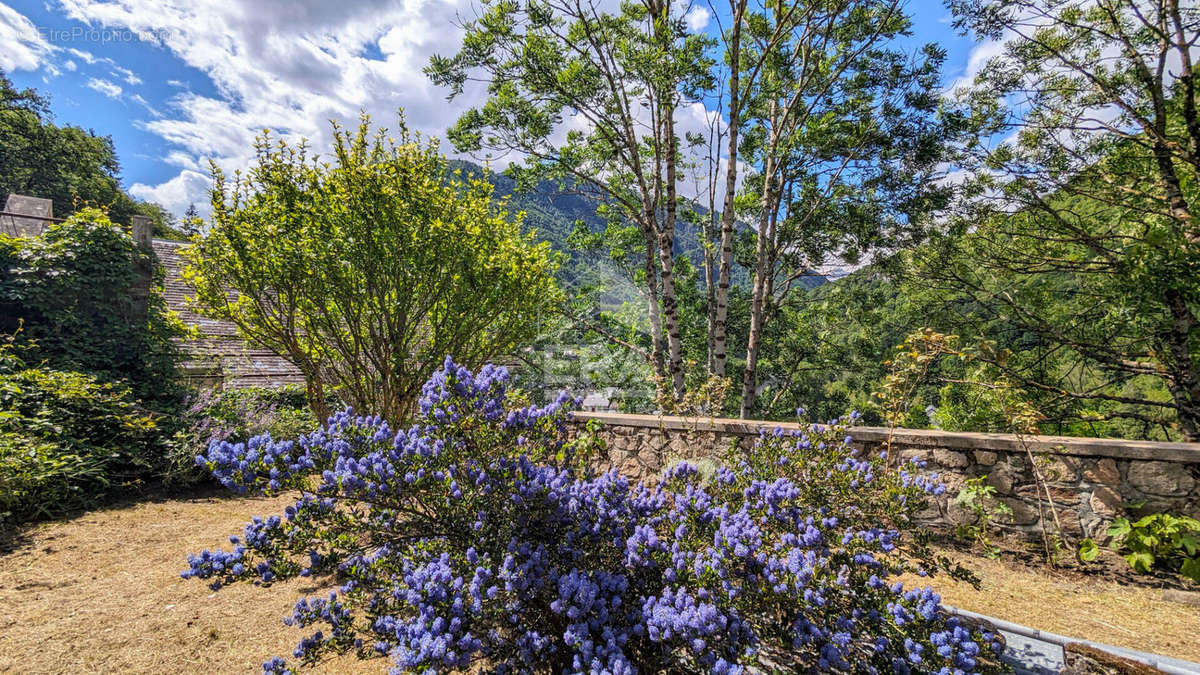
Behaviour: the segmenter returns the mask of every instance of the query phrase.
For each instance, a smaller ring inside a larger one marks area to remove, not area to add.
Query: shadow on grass
[[[234,500],[247,498],[227,489],[212,480],[183,486],[156,484],[126,486],[123,493],[112,495],[87,509],[78,509],[52,517],[19,522],[0,521],[0,558],[30,546],[32,540],[30,533],[39,528],[50,524],[66,522],[93,513],[126,508],[142,504],[166,503],[171,501],[201,499]]]

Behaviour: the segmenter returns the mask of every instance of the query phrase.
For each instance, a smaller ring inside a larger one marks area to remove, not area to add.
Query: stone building
[[[134,216],[130,228],[134,241],[154,254],[164,271],[164,293],[167,306],[199,335],[193,339],[182,340],[178,343],[188,357],[180,367],[184,378],[198,385],[223,388],[260,387],[275,387],[292,384],[303,385],[303,377],[297,368],[271,351],[251,345],[239,337],[236,327],[228,322],[210,319],[194,312],[188,302],[190,292],[182,277],[183,260],[180,254],[181,242],[153,238],[151,220],[142,216]],[[54,216],[51,200],[13,194],[8,196],[4,210],[0,215],[0,233],[16,236],[39,236],[48,224],[63,220]],[[149,289],[151,270],[143,270],[144,283],[135,288],[134,293],[144,298]]]

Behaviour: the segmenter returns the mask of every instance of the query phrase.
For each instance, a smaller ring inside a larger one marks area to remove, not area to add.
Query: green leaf
[[[1192,534],[1182,534],[1177,541],[1177,548],[1182,549],[1188,557],[1195,557],[1200,550],[1200,539]]]
[[[1125,538],[1131,532],[1131,527],[1128,519],[1122,517],[1114,520],[1108,529],[1107,534],[1111,537],[1119,539]]]
[[[1183,562],[1179,570],[1182,575],[1200,584],[1200,558],[1189,558]]]
[[[1134,570],[1140,573],[1149,573],[1150,570],[1154,563],[1154,558],[1150,553],[1144,552],[1132,552],[1123,556]]]
[[[1093,562],[1097,557],[1100,549],[1093,539],[1087,538],[1081,542],[1079,550],[1079,559],[1084,562]]]

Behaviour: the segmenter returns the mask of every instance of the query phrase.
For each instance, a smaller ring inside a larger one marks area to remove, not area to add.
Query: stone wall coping
[[[1151,460],[1200,464],[1200,443],[1161,442],[1117,439],[1053,436],[1024,437],[1024,442],[1034,452],[1050,452],[1064,455],[1109,457],[1118,459]],[[794,423],[724,418],[684,417],[595,412],[574,412],[574,420],[581,422],[595,420],[609,426],[658,429],[672,431],[695,431],[757,437],[760,431],[780,427],[786,430],[797,430],[801,425]],[[892,441],[903,446],[923,446],[959,450],[984,450],[1008,452],[1024,452],[1023,440],[1014,434],[963,432],[897,428]],[[877,443],[888,440],[887,427],[850,427],[849,434],[856,442]]]

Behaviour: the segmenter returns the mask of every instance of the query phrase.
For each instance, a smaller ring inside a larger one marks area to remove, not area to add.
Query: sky
[[[319,153],[329,148],[331,118],[353,125],[363,110],[384,126],[394,124],[397,108],[403,108],[410,126],[430,136],[441,136],[462,111],[481,100],[476,91],[447,103],[444,91],[430,83],[422,71],[432,53],[452,55],[461,41],[460,20],[474,15],[471,0],[43,0],[0,0],[0,66],[19,88],[32,87],[49,96],[56,123],[77,125],[112,137],[121,164],[122,184],[136,198],[157,202],[179,216],[194,202],[202,214],[207,213],[209,160],[230,171],[248,166],[254,137],[266,128],[293,141],[305,137]],[[956,34],[940,0],[909,0],[908,9],[914,19],[911,47],[935,41],[948,51],[943,83],[948,87],[977,71],[996,46]],[[686,11],[691,30],[715,32],[714,14],[704,0],[699,0]]]

